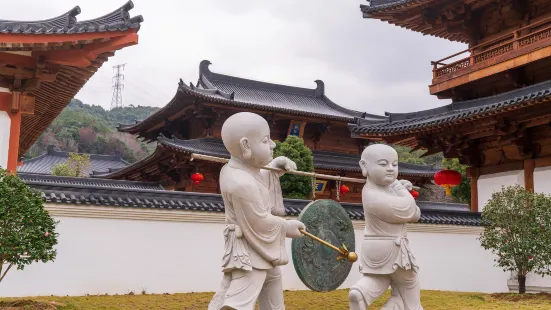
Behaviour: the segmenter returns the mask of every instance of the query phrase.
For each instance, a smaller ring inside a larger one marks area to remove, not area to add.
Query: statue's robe
[[[225,248],[222,260],[222,269],[224,276],[221,290],[215,295],[208,309],[219,309],[224,303],[240,309],[250,309],[258,298],[260,307],[264,309],[283,309],[283,296],[280,271],[278,266],[287,264],[289,260],[285,245],[285,240],[288,227],[288,223],[283,217],[285,213],[279,178],[283,173],[266,170],[261,170],[259,174],[252,172],[242,163],[233,159],[220,170],[220,188],[225,207],[226,225],[224,232]],[[246,284],[232,283],[235,279],[239,280],[245,277],[249,277]]]

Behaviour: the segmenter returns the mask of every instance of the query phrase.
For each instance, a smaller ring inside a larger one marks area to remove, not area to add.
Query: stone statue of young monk
[[[253,310],[258,299],[259,310],[276,310],[285,309],[283,295],[282,279],[279,266],[286,265],[289,261],[285,244],[286,238],[297,238],[302,235],[299,229],[305,229],[305,225],[298,220],[287,220],[282,217],[285,213],[279,178],[283,173],[260,169],[267,165],[287,170],[296,170],[296,164],[286,157],[273,158],[273,151],[275,144],[270,138],[269,124],[260,116],[252,113],[242,112],[229,117],[223,124],[221,134],[224,145],[231,155],[230,161],[222,168],[219,179],[221,192],[225,204],[226,226],[224,231],[225,247],[222,263],[224,278],[221,290],[217,292],[210,304],[209,309],[226,309]]]
[[[409,246],[409,242],[407,238],[407,223],[419,221],[420,215],[420,210],[410,192],[412,185],[408,180],[397,180],[398,172],[398,154],[392,147],[381,144],[376,144],[366,147],[361,156],[360,165],[363,175],[368,178],[362,192],[362,200],[366,224],[360,257],[360,272],[364,275],[350,290],[349,294],[350,310],[364,310],[385,292],[390,284],[393,294],[382,309],[395,310],[423,310],[420,301],[420,285],[418,279],[418,266]]]

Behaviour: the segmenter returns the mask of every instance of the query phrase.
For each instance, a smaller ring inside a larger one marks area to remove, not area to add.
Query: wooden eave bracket
[[[124,35],[112,38],[107,41],[90,43],[80,50],[59,50],[40,52],[37,51],[32,53],[35,58],[43,56],[47,63],[79,67],[87,67],[92,65],[92,61],[96,60],[99,55],[119,50],[125,47],[134,45],[138,43],[138,37],[137,33],[128,33]]]
[[[12,99],[10,107],[10,112],[13,113],[19,113],[19,112],[23,115],[34,115],[35,101],[35,97],[30,96],[19,92],[12,92]]]

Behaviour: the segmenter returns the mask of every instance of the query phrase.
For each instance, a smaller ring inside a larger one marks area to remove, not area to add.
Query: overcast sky
[[[100,105],[107,109],[111,105],[113,65],[126,63],[123,96],[124,105],[164,106],[174,95],[180,78],[186,83],[197,83],[199,62],[205,59],[212,61],[210,69],[214,72],[270,82],[310,88],[315,88],[314,80],[319,79],[325,81],[326,95],[339,105],[369,113],[406,112],[432,108],[450,103],[430,95],[428,89],[432,75],[430,61],[440,59],[464,49],[464,45],[420,34],[375,20],[363,19],[359,6],[366,1],[355,0],[134,0],[134,9],[130,11],[131,17],[140,14],[145,18],[139,33],[139,44],[117,52],[95,75],[75,97],[86,103]],[[123,5],[127,0],[19,0],[2,3],[1,19],[33,20],[50,18],[59,15],[78,5],[82,12],[76,17],[81,20],[99,17]]]

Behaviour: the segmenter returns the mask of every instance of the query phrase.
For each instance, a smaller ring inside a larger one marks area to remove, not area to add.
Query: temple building
[[[443,151],[446,158],[459,158],[462,163],[470,166],[468,174],[471,179],[471,210],[480,211],[491,196],[492,192],[501,190],[501,186],[519,184],[537,192],[550,193],[551,163],[551,73],[549,69],[551,62],[551,0],[504,1],[386,0],[371,0],[370,4],[360,7],[364,17],[378,19],[417,32],[468,44],[468,49],[437,61],[432,61],[433,78],[429,87],[430,94],[443,98],[452,99],[452,103],[435,109],[410,113],[388,113],[385,121],[375,123],[359,118],[350,127],[354,137],[369,139],[383,139],[387,142],[425,150],[430,154]]]
[[[243,111],[249,111],[262,115],[270,123],[272,139],[282,141],[289,135],[299,136],[313,152],[315,172],[334,175],[362,178],[359,166],[360,154],[369,142],[361,138],[352,137],[347,125],[357,119],[372,123],[384,122],[387,118],[348,109],[336,104],[325,95],[324,81],[317,80],[315,89],[302,88],[256,81],[210,72],[208,60],[203,60],[199,67],[199,78],[196,85],[187,85],[180,81],[175,96],[167,105],[144,120],[132,124],[120,125],[119,131],[134,134],[146,141],[157,141],[157,149],[151,156],[132,165],[119,169],[112,169],[107,173],[94,173],[93,177],[100,178],[154,182],[161,182],[165,189],[211,193],[219,193],[218,177],[222,164],[189,159],[192,153],[229,158],[229,154],[221,141],[221,128],[224,121],[232,114]],[[400,163],[399,170],[401,176],[420,186],[431,182],[438,169],[434,167],[404,163]],[[337,198],[336,181],[316,180],[316,199]],[[350,190],[341,200],[345,202],[361,202],[361,183],[346,183]],[[198,186],[192,183],[190,177],[198,171],[206,178]]]
[[[0,167],[16,173],[19,160],[70,101],[102,65],[118,50],[138,43],[138,31],[143,20],[142,16],[130,17],[129,12],[133,7],[133,3],[129,1],[121,7],[108,14],[91,20],[77,21],[77,15],[81,12],[78,6],[59,16],[41,21],[18,21],[0,20],[0,91]]]

